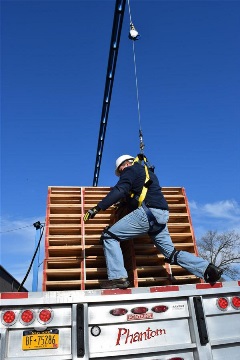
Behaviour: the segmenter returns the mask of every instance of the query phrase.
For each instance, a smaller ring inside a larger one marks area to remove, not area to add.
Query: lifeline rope
[[[136,60],[135,50],[134,41],[132,41],[133,45],[133,54],[134,64],[135,80],[136,86],[137,102],[138,114],[139,130],[140,144],[140,148],[141,152],[143,152],[144,146],[142,135],[141,123],[140,106],[139,96],[138,83],[137,75]],[[129,12],[130,24],[132,24],[131,12],[130,5],[130,0],[128,0],[128,6]]]

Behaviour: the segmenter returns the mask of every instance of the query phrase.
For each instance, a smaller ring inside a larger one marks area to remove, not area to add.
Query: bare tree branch
[[[240,266],[235,265],[240,263],[240,235],[233,231],[222,233],[220,234],[215,231],[209,230],[198,242],[198,246],[199,254],[201,257],[218,266],[224,270],[224,273],[232,279],[240,279]]]

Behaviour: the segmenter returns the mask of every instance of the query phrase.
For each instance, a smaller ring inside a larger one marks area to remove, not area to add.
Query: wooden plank
[[[103,249],[102,245],[86,245],[85,248],[85,253],[88,257],[89,254],[89,256],[94,255],[103,255]]]
[[[56,224],[58,225],[52,224],[50,225],[49,226],[49,235],[81,235],[81,224],[63,224],[65,225]]]
[[[187,275],[183,275],[177,276],[179,275],[174,275],[173,280],[172,278],[172,283],[175,284],[190,284],[195,283],[193,284],[199,283],[202,281],[194,275],[189,274]]]
[[[85,258],[85,262],[86,268],[85,270],[92,267],[100,267],[106,268],[106,264],[105,257],[104,255],[86,255]]]
[[[75,280],[61,281],[57,280],[59,281],[46,281],[46,291],[63,290],[81,290],[81,280]]]
[[[59,285],[57,284],[62,285],[72,285],[81,284],[80,280],[64,280],[62,281],[48,281],[47,280],[46,285],[57,286]]]
[[[182,187],[178,187],[180,186],[176,187],[175,186],[169,187],[164,186],[162,187],[161,188],[163,192],[166,191],[177,191],[182,192]]]
[[[49,228],[54,229],[67,229],[65,228],[72,229],[81,229],[81,225],[80,223],[78,224],[53,224],[49,225]]]
[[[81,245],[73,245],[71,246],[65,245],[63,246],[50,246],[49,245],[48,250],[60,250],[58,251],[62,250],[63,252],[68,250],[69,249],[74,250],[78,251],[76,250],[82,250],[83,248],[83,246]]]
[[[48,257],[61,257],[72,256],[76,255],[81,256],[83,255],[83,248],[81,245],[77,246],[73,245],[75,246],[49,246],[46,250],[48,253]]]
[[[63,221],[63,223],[65,219],[81,219],[81,214],[79,213],[69,213],[63,214],[65,213],[60,214],[56,213],[57,214],[50,214],[49,219],[58,219]]]
[[[140,267],[138,266],[136,270],[137,270],[138,282],[139,282],[141,278],[147,278],[147,277],[156,275],[160,277],[164,277],[164,278],[168,277],[168,272],[167,274],[165,267],[163,266],[159,266],[159,265],[157,266],[144,266]]]
[[[55,194],[51,193],[50,195],[50,199],[51,201],[55,199],[62,199],[67,200],[65,199],[74,200],[72,199],[77,200],[81,198],[80,192],[78,193],[70,193],[62,192],[64,193],[59,193]]]
[[[50,204],[50,208],[63,209],[69,209],[67,208],[74,209],[81,209],[81,206],[78,204],[66,204],[68,205],[64,204]]]
[[[192,235],[189,231],[188,233],[170,233],[170,237],[171,237],[173,243],[184,243],[193,245],[194,244],[193,242]],[[143,237],[134,238],[134,244],[154,244],[150,237],[147,235]]]
[[[169,223],[168,225],[168,229],[171,235],[171,233],[180,233],[182,232],[187,233],[191,233],[191,231],[190,224],[173,223]]]
[[[68,194],[79,194],[80,196],[81,192],[81,187],[66,187],[60,186],[58,187],[49,187],[50,193],[50,195],[55,194],[59,194],[63,193]]]
[[[179,242],[189,243],[193,244],[193,242],[192,233],[188,232],[188,233],[181,232],[183,233],[171,233],[171,238],[174,243]]]
[[[79,213],[71,213],[67,214],[50,214],[49,219],[49,224],[80,224],[81,222],[81,214]]]
[[[136,244],[135,246],[134,244],[134,249],[136,257],[139,255],[144,254],[148,255],[153,254],[157,254],[159,251],[156,247],[155,245],[147,244]]]
[[[68,241],[75,240],[75,239],[79,241],[80,242],[82,238],[82,235],[48,235],[47,239],[52,240],[57,240],[62,241],[60,240],[64,241],[64,240]]]
[[[88,268],[86,269],[86,273],[96,274],[95,275],[99,273],[104,273],[105,275],[106,271],[106,268],[99,268],[101,267],[94,268],[90,267],[92,268]]]
[[[62,223],[66,224],[70,224],[74,225],[75,224],[77,225],[81,223],[81,218],[79,217],[77,218],[66,218],[60,219],[56,218],[54,219],[50,218],[49,224],[50,226],[53,225],[61,225]]]
[[[106,267],[100,267],[96,268],[87,268],[85,274],[86,272],[86,281],[91,280],[106,280],[107,278],[107,271]]]
[[[80,280],[81,276],[81,269],[79,268],[67,268],[63,269],[47,269],[46,272],[48,280],[49,281],[51,277],[51,280],[55,278],[61,278],[66,280],[66,276],[68,278],[72,278],[72,280],[75,275],[75,277],[77,276]]]
[[[64,214],[69,213],[73,214],[73,213],[77,214],[81,214],[81,205],[79,204],[69,204],[65,205],[61,204],[50,204],[49,209],[49,214]]]
[[[56,239],[48,238],[48,242],[49,246],[66,246],[81,245],[81,239],[75,238],[77,237],[70,238],[64,237],[63,239],[59,239],[59,238]]]
[[[158,277],[152,277],[140,278],[138,279],[138,283],[139,287],[150,286],[158,286],[169,285],[170,283],[168,276],[164,277],[165,276],[161,277],[160,276]]]
[[[185,223],[189,223],[189,218],[187,213],[169,213],[169,219],[168,223],[179,223],[177,222]]]
[[[75,199],[74,201],[74,199],[70,201],[69,199],[56,199],[52,200],[51,204],[55,205],[54,204],[58,205],[57,204],[63,205],[67,204],[65,205],[77,204],[81,204],[81,203],[80,199]]]
[[[174,210],[174,212],[179,212],[181,211],[184,212],[182,211],[186,212],[186,204],[180,204],[170,203],[168,204],[169,208],[170,211]]]
[[[136,267],[143,266],[161,266],[165,265],[165,257],[161,254],[156,252],[155,254],[147,255],[137,254],[135,255],[136,261]]]
[[[50,258],[45,260],[46,264],[46,271],[52,269],[54,270],[59,269],[67,269],[71,268],[72,269],[78,269],[81,267],[81,263],[83,259],[83,257],[75,257],[74,259],[71,257],[67,258],[57,257],[53,258],[55,259]]]
[[[184,201],[185,199],[184,195],[182,194],[171,194],[167,193],[165,194],[164,195],[165,199],[168,200],[175,200],[176,203],[179,203],[180,201]],[[182,203],[184,202],[180,202]]]

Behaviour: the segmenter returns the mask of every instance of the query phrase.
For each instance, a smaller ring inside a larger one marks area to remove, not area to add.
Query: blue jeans
[[[127,240],[148,233],[149,229],[149,224],[147,216],[143,208],[140,207],[135,210],[118,221],[109,229],[111,233],[115,234],[119,239],[121,241]],[[103,247],[106,261],[108,278],[110,280],[122,278],[127,278],[128,276],[127,272],[124,266],[123,254],[122,253],[119,241],[110,237],[109,235],[105,234],[105,238],[103,242]],[[203,278],[205,270],[209,264],[209,262],[186,251],[180,251],[178,255],[177,260],[179,265],[198,277]],[[167,226],[157,235],[150,235],[153,242],[163,255],[168,259],[173,252],[174,248]],[[159,224],[167,224],[169,217],[169,212],[166,210],[155,209],[151,208],[151,210],[156,219]]]

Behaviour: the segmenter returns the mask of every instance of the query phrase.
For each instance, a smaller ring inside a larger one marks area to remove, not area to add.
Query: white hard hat
[[[129,155],[123,155],[119,157],[118,157],[116,161],[116,166],[115,173],[118,177],[120,174],[119,172],[118,169],[123,162],[127,160],[134,160],[134,157]]]

